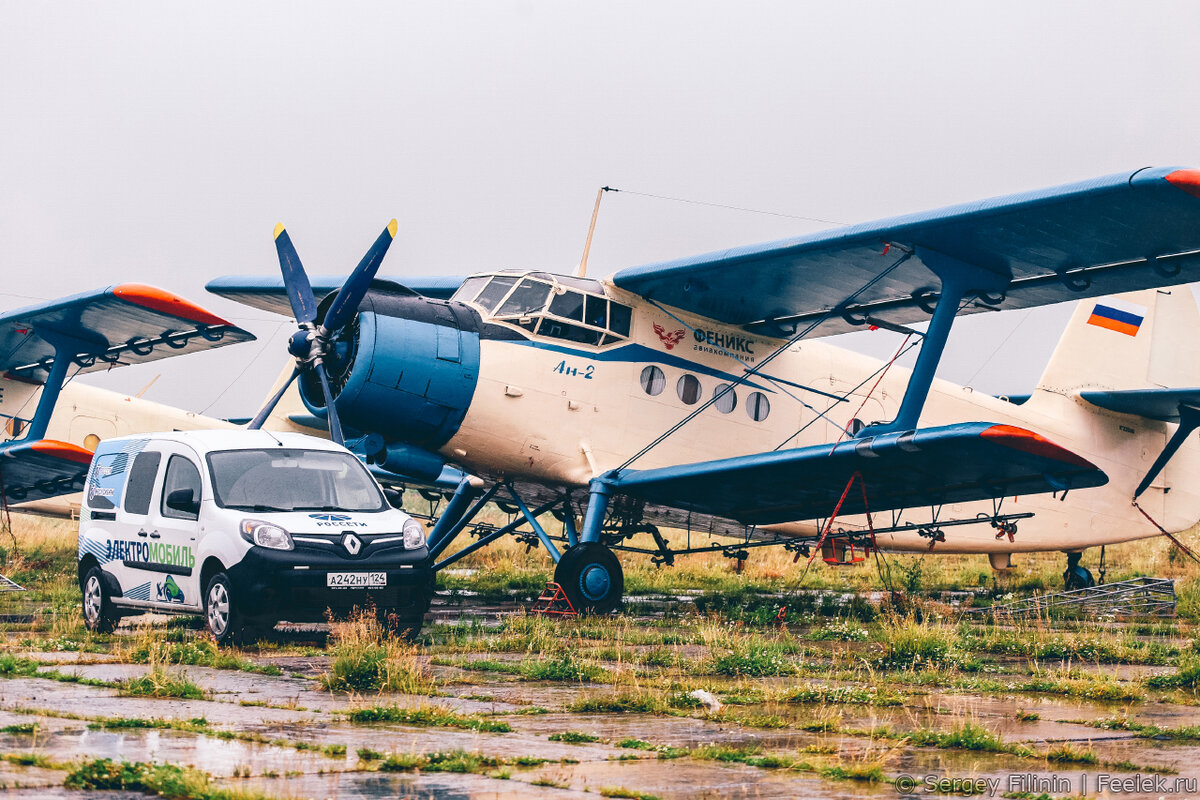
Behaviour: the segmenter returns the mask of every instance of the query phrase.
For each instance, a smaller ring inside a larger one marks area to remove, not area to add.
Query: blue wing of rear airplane
[[[991,287],[965,307],[961,313],[1029,307],[1200,280],[1200,171],[1176,168],[1146,169],[1079,183],[832,230],[802,237],[621,270],[612,277],[617,286],[662,304],[732,324],[776,334],[821,321],[809,336],[824,336],[852,331],[867,323],[908,324],[928,320],[941,284],[922,259],[922,253],[940,254],[995,279]],[[906,252],[914,255],[865,291],[854,294]],[[999,294],[994,285],[1008,286]]]
[[[281,276],[225,276],[210,281],[206,286],[207,290],[218,295],[259,309],[289,317],[293,314]],[[436,299],[448,299],[457,289],[463,280],[464,276],[406,276],[401,280],[377,279],[372,283],[372,288],[381,288],[397,291],[401,285],[422,295]],[[332,292],[341,288],[347,277],[323,275],[310,277],[313,293],[319,301]]]
[[[60,343],[71,355],[80,372],[101,370],[253,340],[252,334],[190,302],[161,289],[138,284],[121,284],[0,314],[0,371],[22,379],[44,383]]]
[[[45,499],[82,490],[93,452],[88,449],[64,442],[48,440],[6,443],[0,450],[0,479],[4,496],[10,504]]]
[[[6,379],[45,385],[32,419],[21,419],[26,436],[0,443],[0,491],[9,502],[43,499],[80,490],[93,452],[77,445],[42,438],[64,379],[74,374],[142,362],[255,339],[252,334],[186,300],[157,288],[138,284],[121,284],[0,314],[0,370]],[[14,433],[20,427],[12,420]]]
[[[829,516],[855,472],[861,474],[871,512],[947,504],[1104,485],[1109,480],[1102,470],[1083,458],[1030,431],[1012,426],[977,422],[891,434],[856,440],[655,469],[628,470],[601,478],[616,492],[657,504],[733,519],[746,524],[769,524]],[[840,513],[845,516],[864,513],[862,494],[856,489],[848,493]]]

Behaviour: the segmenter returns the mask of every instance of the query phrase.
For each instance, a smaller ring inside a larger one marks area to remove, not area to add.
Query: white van
[[[79,528],[78,563],[85,624],[94,631],[110,631],[122,615],[152,612],[205,614],[210,632],[222,643],[255,638],[282,620],[309,621],[372,606],[395,628],[416,634],[434,591],[423,524],[389,505],[383,491],[360,460],[340,445],[299,434],[241,430],[209,430],[137,435],[105,440],[97,447],[87,479]]]

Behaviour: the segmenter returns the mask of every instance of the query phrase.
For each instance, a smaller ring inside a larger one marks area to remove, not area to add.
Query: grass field
[[[184,797],[332,796],[368,781],[420,781],[432,774],[524,783],[518,794],[587,792],[612,797],[703,797],[709,782],[734,780],[761,792],[753,773],[781,783],[779,796],[837,796],[846,782],[894,796],[899,778],[925,770],[952,787],[959,776],[1054,772],[1078,777],[1100,770],[1191,776],[1191,760],[1172,749],[1200,744],[1200,571],[1158,539],[1109,548],[1109,581],[1148,574],[1177,580],[1178,618],[1142,622],[1042,619],[994,622],[967,618],[945,593],[967,592],[979,603],[1060,587],[1062,554],[1020,556],[1010,574],[993,573],[982,556],[886,556],[886,570],[873,562],[843,568],[798,564],[784,551],[756,550],[742,568],[718,554],[695,557],[663,569],[640,557],[623,557],[628,595],[667,598],[611,617],[552,621],[520,611],[552,575],[549,558],[510,540],[467,557],[441,579],[443,609],[415,644],[394,639],[369,616],[333,623],[326,635],[283,635],[240,649],[217,648],[196,619],[130,618],[112,635],[92,635],[82,626],[75,572],[75,529],[68,521],[13,515],[14,537],[4,533],[3,572],[30,591],[0,595],[0,612],[10,615],[0,653],[0,750],[18,782],[38,779],[83,790],[121,788]],[[196,744],[194,769],[161,762],[137,744],[153,735]],[[114,738],[113,752],[78,745],[81,728]],[[672,760],[670,780],[650,763]],[[503,614],[481,610],[502,600]]]

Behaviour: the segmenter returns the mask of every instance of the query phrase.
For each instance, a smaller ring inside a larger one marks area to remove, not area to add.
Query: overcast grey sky
[[[595,193],[599,185],[851,223],[1154,165],[1200,165],[1200,5],[1194,2],[816,3],[609,2],[259,3],[20,3],[0,3],[0,308],[129,280],[156,284],[198,301],[263,336],[265,341],[86,379],[132,392],[162,372],[148,398],[221,414],[251,413],[284,363],[281,319],[208,296],[202,284],[223,273],[278,274],[271,228],[285,221],[310,273],[348,272],[391,216],[401,227],[382,274],[454,274],[507,266],[570,271],[580,256]],[[821,229],[822,224],[616,194],[605,198],[590,261],[590,273]],[[1036,379],[1069,312],[1054,309],[973,317],[958,324],[941,375],[992,391],[1026,391]],[[887,354],[897,341],[885,332],[855,335],[855,346]]]

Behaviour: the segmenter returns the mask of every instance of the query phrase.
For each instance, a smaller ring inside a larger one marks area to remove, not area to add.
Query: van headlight
[[[294,550],[293,540],[287,531],[275,524],[259,520],[247,519],[241,522],[240,531],[243,538],[252,544],[272,549],[285,550]]]
[[[424,526],[415,519],[410,518],[403,526],[404,547],[407,549],[418,549],[424,546],[426,542],[426,538]]]

